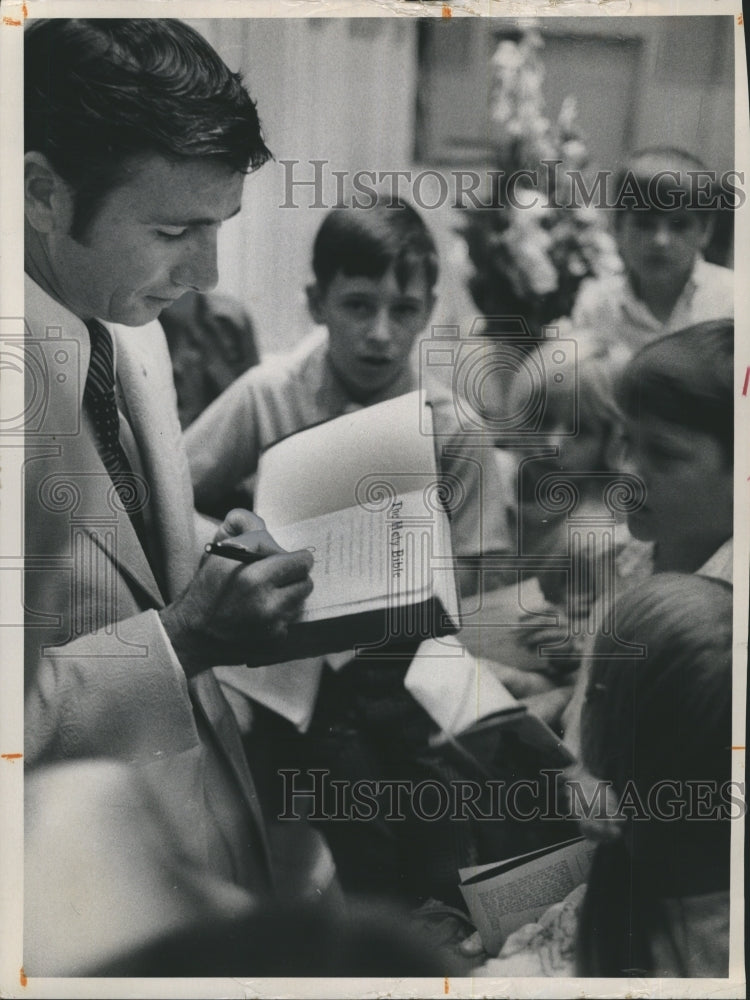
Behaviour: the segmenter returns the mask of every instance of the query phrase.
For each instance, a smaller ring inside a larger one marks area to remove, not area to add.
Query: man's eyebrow
[[[160,214],[154,216],[147,221],[153,224],[158,224],[167,226],[184,227],[204,225],[215,225],[229,220],[237,216],[240,212],[242,207],[240,204],[231,214],[222,219],[218,219],[211,217],[197,217],[185,218],[180,216],[176,217],[170,217]]]

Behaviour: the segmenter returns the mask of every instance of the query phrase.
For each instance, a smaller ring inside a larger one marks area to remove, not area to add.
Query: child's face
[[[415,271],[404,287],[400,286],[392,268],[380,278],[346,276],[339,271],[323,294],[316,285],[308,288],[310,310],[315,322],[326,325],[329,333],[329,356],[334,369],[355,399],[365,401],[394,382],[407,364],[415,338],[427,325],[433,305],[432,293],[422,269]]]
[[[570,435],[568,424],[551,421],[548,426],[535,433],[526,446],[518,450],[520,456],[531,459],[522,466],[522,494],[527,501],[533,498],[538,484],[544,476],[551,474],[580,473],[594,473],[602,471],[604,462],[603,451],[603,434],[601,429],[590,429],[580,426],[576,435]],[[557,455],[539,456],[540,449],[557,447]]]
[[[663,284],[667,287],[687,280],[693,267],[696,257],[705,247],[709,234],[704,214],[683,209],[670,211],[636,210],[627,211],[619,221],[616,235],[619,252],[627,271],[640,284]]]
[[[569,426],[562,422],[541,431],[538,436],[534,435],[534,445],[554,446],[558,447],[558,458],[553,460],[558,470],[570,472],[590,472],[601,471],[603,458],[603,430],[580,426],[575,434],[571,436]]]
[[[548,425],[542,428],[530,438],[528,444],[517,450],[525,456],[538,455],[541,448],[557,448],[557,456],[543,460],[556,471],[565,472],[588,472],[601,471],[603,456],[603,434],[601,429],[591,429],[581,426],[575,434],[571,435],[568,423],[552,421]]]
[[[636,538],[660,543],[673,549],[692,548],[715,550],[732,534],[733,486],[733,472],[717,439],[712,435],[644,414],[639,420],[627,419],[625,433],[626,467],[642,479],[646,492],[644,507],[628,516],[628,527]]]

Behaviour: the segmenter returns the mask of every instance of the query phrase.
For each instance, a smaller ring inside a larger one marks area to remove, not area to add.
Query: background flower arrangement
[[[589,157],[577,125],[575,98],[567,97],[555,122],[546,117],[542,87],[544,76],[541,32],[530,26],[500,40],[491,61],[490,118],[494,167],[487,204],[498,207],[465,209],[465,219],[460,231],[466,243],[473,270],[468,282],[473,301],[487,318],[486,333],[493,333],[493,316],[523,316],[534,334],[551,321],[570,315],[580,283],[587,277],[618,270],[619,262],[614,243],[597,208],[571,207],[569,170],[585,171]]]

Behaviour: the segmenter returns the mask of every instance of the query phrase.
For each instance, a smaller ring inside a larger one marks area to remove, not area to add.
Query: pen
[[[251,550],[242,545],[226,541],[207,543],[204,550],[208,554],[218,555],[230,559],[246,564],[252,564],[265,558],[269,553],[260,552]]]

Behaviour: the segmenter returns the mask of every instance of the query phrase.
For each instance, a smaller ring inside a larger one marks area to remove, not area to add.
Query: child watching
[[[731,580],[731,541],[733,530],[733,321],[717,321],[698,324],[652,343],[631,360],[618,387],[618,398],[625,415],[625,444],[632,470],[642,479],[646,494],[644,506],[628,516],[628,526],[635,537],[654,542],[654,571],[699,572]]]
[[[578,495],[576,505],[603,504],[598,474],[612,470],[612,457],[617,444],[622,417],[615,400],[615,377],[627,359],[621,349],[582,335],[575,356],[554,339],[540,342],[529,362],[542,374],[542,386],[533,394],[541,399],[544,409],[540,423],[528,437],[527,443],[511,450],[500,447],[496,454],[502,480],[516,485],[513,495],[508,497],[507,518],[519,534],[519,551],[525,554],[560,554],[559,529],[565,526],[566,514],[558,515],[542,504],[537,493],[545,476],[569,474],[572,488]],[[511,384],[507,399],[509,413],[522,413],[529,403],[529,377],[524,369]],[[518,465],[517,476],[509,475],[510,468]],[[560,353],[566,353],[565,361],[559,362]]]
[[[733,270],[705,262],[702,255],[712,236],[712,213],[700,205],[691,184],[690,171],[706,171],[702,163],[688,152],[670,147],[652,147],[636,153],[615,178],[615,196],[619,203],[614,220],[615,235],[624,273],[586,281],[582,286],[571,317],[575,328],[602,331],[634,352],[653,339],[694,323],[733,316]]]
[[[516,485],[505,493],[507,523],[515,532],[519,554],[526,556],[559,557],[570,555],[569,515],[574,513],[580,528],[586,521],[583,573],[544,569],[535,573],[544,601],[532,614],[521,614],[518,621],[525,626],[518,639],[533,655],[527,659],[501,654],[493,657],[515,665],[515,676],[508,666],[501,679],[518,698],[540,693],[528,704],[544,718],[554,718],[570,697],[570,690],[556,690],[570,668],[579,665],[580,635],[593,601],[597,599],[607,560],[612,560],[618,579],[635,576],[650,549],[631,538],[622,516],[616,524],[611,510],[605,505],[605,495],[620,439],[622,414],[615,400],[615,377],[625,360],[622,350],[583,336],[576,355],[568,352],[567,342],[542,341],[528,363],[540,366],[545,410],[540,424],[523,447],[496,450],[501,482]],[[510,386],[507,398],[509,413],[521,413],[528,407],[529,377],[523,370]],[[540,645],[549,646],[564,642],[570,658],[545,658],[538,653]],[[559,615],[560,628],[538,624],[540,611]],[[543,695],[531,678],[540,672],[552,680],[548,693]],[[570,502],[555,512],[554,498],[569,497]],[[532,591],[527,591],[524,604],[534,600]],[[562,363],[559,355],[570,353]]]
[[[355,409],[399,396],[421,386],[412,348],[430,321],[438,272],[438,258],[433,238],[420,216],[410,205],[382,196],[372,209],[336,208],[325,217],[314,242],[312,264],[315,280],[307,288],[308,309],[314,322],[327,328],[307,336],[291,354],[270,358],[241,376],[187,429],[186,439],[197,509],[220,517],[239,502],[235,492],[240,482],[255,473],[261,452],[285,436]],[[461,481],[465,499],[450,512],[454,555],[461,557],[508,550],[507,530],[494,500],[498,490],[493,467],[480,474],[478,464],[446,447],[443,452],[453,456],[439,460],[443,472]],[[452,394],[442,390],[430,392],[436,431],[442,441],[459,432]],[[476,572],[459,581],[463,591],[477,586]]]
[[[617,386],[617,399],[625,417],[627,467],[642,480],[646,500],[641,508],[628,515],[628,528],[634,537],[653,543],[653,569],[658,572],[698,573],[732,582],[733,560],[733,320],[700,323],[651,343],[630,360]],[[580,670],[575,692],[563,716],[566,744],[578,753],[580,713],[586,681],[586,663]]]

